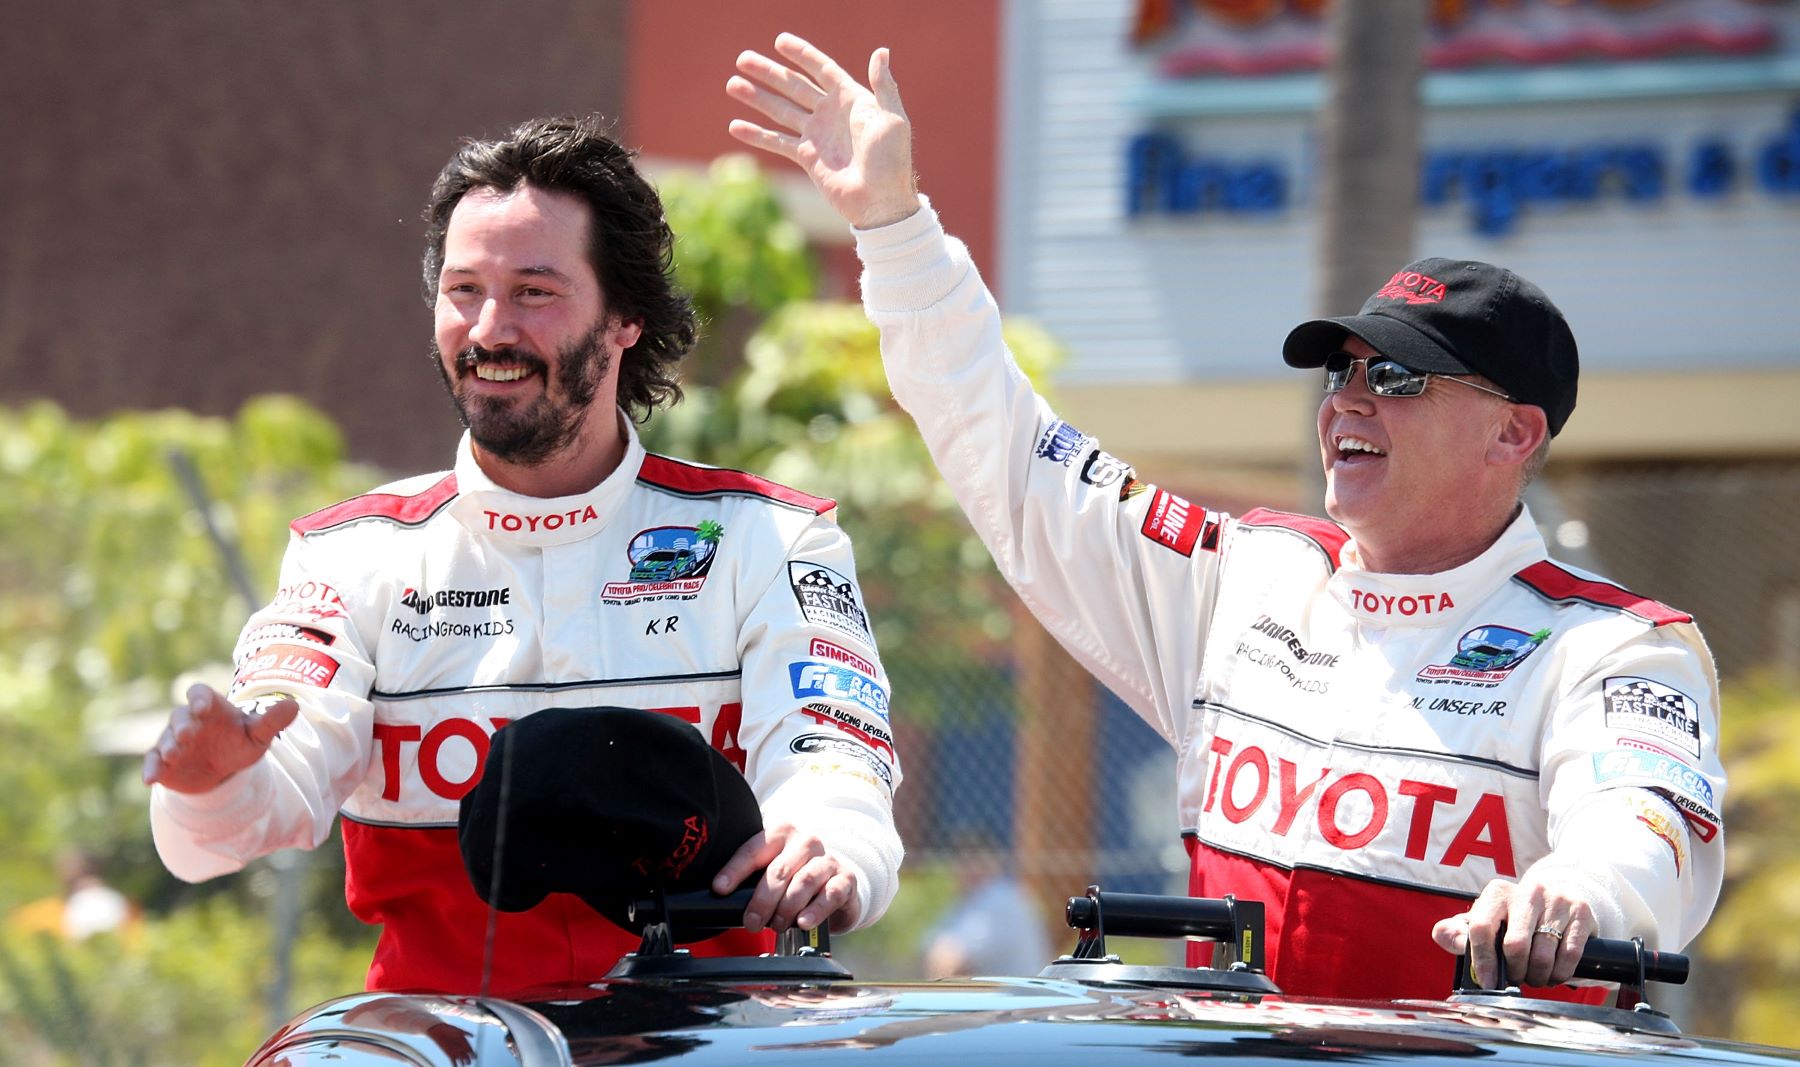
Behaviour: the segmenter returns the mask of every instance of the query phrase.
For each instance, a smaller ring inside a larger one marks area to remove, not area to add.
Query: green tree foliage
[[[1768,676],[1725,691],[1722,719],[1721,757],[1729,774],[1723,816],[1726,827],[1726,880],[1717,910],[1692,950],[1701,958],[1695,969],[1712,993],[1700,1007],[1707,1017],[1693,1028],[1755,1042],[1793,1044],[1800,1012],[1800,960],[1791,931],[1800,929],[1800,730],[1800,696],[1791,683]]]
[[[923,679],[959,677],[981,688],[977,674],[994,675],[1003,659],[998,645],[1010,635],[1009,598],[987,554],[968,527],[908,418],[892,400],[880,362],[878,333],[854,302],[814,302],[818,275],[799,228],[787,216],[767,179],[748,156],[729,155],[716,160],[704,175],[686,171],[663,175],[659,182],[671,225],[677,234],[676,271],[704,321],[703,342],[685,370],[685,400],[645,425],[645,440],[653,450],[749,471],[840,502],[840,519],[855,539],[861,581],[890,671]],[[1048,334],[1024,321],[1008,321],[1005,335],[1024,371],[1041,382],[1059,356]],[[914,722],[932,721],[939,700],[931,686],[907,686],[906,715]],[[984,688],[1005,688],[1006,682],[988,678]]]
[[[889,669],[930,659],[936,674],[965,672],[977,664],[999,660],[999,644],[1010,635],[1009,597],[986,551],[964,519],[909,419],[893,401],[881,366],[878,333],[855,303],[790,302],[774,313],[748,341],[743,368],[718,387],[692,387],[682,405],[653,419],[644,430],[650,448],[752,472],[839,501],[839,519],[855,540],[861,583]],[[1046,334],[1027,323],[1009,321],[1006,338],[1026,373],[1040,377],[1056,358],[1056,348]],[[927,688],[914,688],[906,700],[908,718],[930,722],[934,709]]]
[[[175,680],[198,665],[226,663],[247,612],[170,458],[185,454],[206,490],[212,524],[240,546],[259,598],[271,593],[290,518],[369,487],[375,476],[345,463],[341,435],[323,416],[293,400],[273,398],[248,403],[232,421],[171,412],[125,414],[90,423],[70,420],[53,406],[39,405],[0,417],[0,703],[0,746],[23,757],[0,762],[0,915],[61,892],[56,859],[73,845],[97,859],[104,878],[146,909],[141,939],[129,945],[67,945],[9,931],[0,947],[0,1016],[13,1036],[62,1050],[72,1061],[97,1062],[107,1035],[161,1035],[163,1025],[188,1024],[163,1062],[203,1062],[213,1042],[242,1060],[242,1030],[257,1036],[268,1027],[260,1000],[268,975],[268,938],[256,875],[188,888],[166,874],[151,847],[136,744],[153,740],[156,720],[173,705]],[[347,949],[318,933],[300,955],[331,958],[329,989],[354,988],[368,957],[366,944]],[[315,864],[323,915],[350,928],[341,894],[341,868]],[[172,911],[175,903],[217,897],[204,909]]]
[[[0,930],[0,1048],[0,1062],[29,1064],[134,1065],[228,1065],[241,1063],[273,1030],[260,997],[273,950],[271,928],[265,917],[222,894],[152,919],[123,936],[103,935],[72,944],[46,935]],[[358,990],[370,947],[314,932],[295,945],[292,999],[296,1005],[308,1005]]]
[[[690,294],[703,326],[699,345],[686,362],[683,374],[689,384],[714,384],[730,376],[739,366],[744,340],[760,319],[788,302],[811,297],[817,288],[816,270],[801,229],[787,216],[771,186],[750,156],[735,153],[717,158],[704,173],[679,169],[659,176],[658,183],[668,221],[676,237],[676,271],[678,284]]]

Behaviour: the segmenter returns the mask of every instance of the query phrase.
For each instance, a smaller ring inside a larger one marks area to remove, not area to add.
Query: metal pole
[[[310,854],[302,850],[288,849],[275,852],[266,858],[276,883],[271,909],[273,949],[272,973],[266,1001],[270,1032],[283,1024],[294,1014],[291,999],[293,945],[297,942],[306,872],[310,864]],[[169,450],[168,461],[201,519],[206,532],[224,564],[231,583],[250,611],[259,602],[238,545],[213,521],[210,498],[187,451],[177,448]]]

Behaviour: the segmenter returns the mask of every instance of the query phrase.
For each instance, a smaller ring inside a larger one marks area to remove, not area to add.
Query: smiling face
[[[1327,513],[1354,536],[1370,569],[1422,573],[1461,564],[1485,548],[1509,518],[1516,501],[1520,465],[1543,435],[1542,410],[1443,382],[1433,382],[1417,397],[1380,397],[1369,392],[1363,366],[1359,364],[1346,388],[1326,396],[1318,412],[1318,430],[1325,476]],[[1357,358],[1380,359],[1382,355],[1360,338],[1348,335],[1342,349]]]
[[[507,192],[479,185],[464,195],[449,218],[435,304],[434,354],[441,375],[479,452],[509,465],[535,466],[618,435],[614,411],[619,354],[637,341],[638,327],[607,313],[599,282],[588,257],[591,210],[576,196],[526,185]]]

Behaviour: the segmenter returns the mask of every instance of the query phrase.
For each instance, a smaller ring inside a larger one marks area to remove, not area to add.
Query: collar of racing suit
[[[1519,513],[1489,548],[1471,561],[1448,571],[1426,574],[1385,574],[1362,569],[1354,540],[1346,543],[1340,556],[1342,565],[1333,573],[1326,588],[1349,615],[1363,623],[1379,627],[1438,627],[1454,624],[1460,616],[1482,603],[1499,585],[1518,572],[1545,558],[1548,552],[1528,509],[1521,506]]]
[[[581,494],[547,498],[527,496],[500,487],[484,474],[475,460],[470,437],[466,430],[459,444],[455,466],[458,495],[450,510],[459,522],[478,535],[538,546],[573,543],[599,532],[630,491],[639,474],[646,455],[632,421],[621,413],[619,419],[627,443],[623,459],[611,474],[593,488]]]

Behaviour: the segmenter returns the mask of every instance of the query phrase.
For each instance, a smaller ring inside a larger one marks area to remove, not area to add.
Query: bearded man
[[[458,804],[481,778],[493,731],[548,707],[631,706],[681,718],[745,774],[760,804],[763,828],[707,879],[722,894],[762,869],[739,930],[695,946],[700,955],[768,951],[774,929],[849,929],[876,921],[893,897],[902,850],[892,820],[892,791],[901,778],[888,723],[888,689],[834,503],[745,474],[645,453],[632,422],[680,396],[674,368],[696,338],[693,310],[671,281],[672,239],[656,192],[594,120],[537,119],[495,141],[467,141],[439,174],[428,203],[424,283],[435,317],[432,359],[466,428],[451,471],[408,478],[296,520],[276,596],[245,625],[228,694],[196,685],[144,762],[156,845],[169,870],[188,881],[216,877],[278,848],[316,846],[343,812],[347,903],[362,920],[384,926],[368,977],[369,988],[477,992],[487,967],[493,993],[599,977],[638,941],[571,894],[555,893],[529,910],[490,917],[458,856]]]

